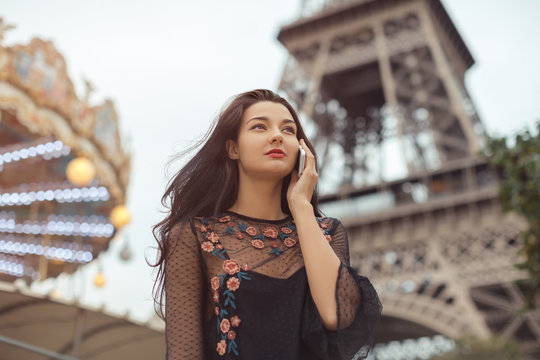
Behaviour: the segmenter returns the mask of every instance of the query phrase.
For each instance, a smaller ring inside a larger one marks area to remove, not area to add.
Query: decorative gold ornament
[[[85,186],[89,184],[94,178],[95,174],[95,168],[91,161],[86,158],[82,157],[78,157],[70,161],[66,168],[66,176],[70,182],[77,186]]]
[[[128,224],[131,220],[131,216],[129,210],[123,205],[116,205],[112,210],[110,214],[110,218],[111,222],[116,229],[119,229],[123,227]]]
[[[94,285],[97,287],[103,287],[106,281],[105,277],[102,272],[101,269],[96,275],[94,278]]]

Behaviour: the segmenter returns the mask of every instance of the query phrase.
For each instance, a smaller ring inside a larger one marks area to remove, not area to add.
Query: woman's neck
[[[282,181],[276,181],[248,178],[241,173],[239,181],[239,186],[238,195],[236,201],[228,210],[243,215],[255,218],[270,220],[277,220],[285,218],[288,215],[282,211],[281,204],[281,197]]]

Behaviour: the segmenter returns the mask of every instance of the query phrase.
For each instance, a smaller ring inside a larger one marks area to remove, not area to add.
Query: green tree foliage
[[[529,272],[529,278],[518,282],[527,297],[527,309],[536,308],[540,287],[540,158],[540,120],[537,124],[536,135],[528,130],[518,133],[510,142],[506,137],[490,138],[486,149],[491,163],[497,167],[503,176],[499,189],[499,197],[503,212],[514,212],[527,220],[529,228],[521,233],[522,243],[520,254],[525,260],[514,265],[518,268]]]
[[[496,338],[491,338],[484,340],[480,340],[472,337],[458,340],[457,339],[455,348],[451,351],[441,355],[429,358],[432,360],[527,360],[530,359],[523,354],[518,343],[514,340],[502,341]]]

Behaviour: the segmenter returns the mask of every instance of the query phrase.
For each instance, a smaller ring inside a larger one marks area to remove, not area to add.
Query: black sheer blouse
[[[332,218],[317,218],[320,228],[341,262],[338,272],[335,293],[338,316],[338,329],[330,332],[324,328],[310,292],[298,237],[292,217],[274,221],[251,218],[227,211],[219,217],[197,217],[173,227],[170,236],[171,247],[165,267],[167,360],[231,359],[246,360],[350,359],[356,356],[365,357],[381,312],[381,304],[373,287],[367,278],[358,275],[349,265],[349,249],[346,231],[340,221]]]

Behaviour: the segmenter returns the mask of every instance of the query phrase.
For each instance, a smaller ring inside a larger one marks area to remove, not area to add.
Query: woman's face
[[[237,141],[228,140],[227,149],[230,158],[238,160],[239,171],[256,178],[282,178],[291,173],[296,162],[298,152],[299,142],[296,136],[297,127],[291,114],[286,107],[278,103],[267,101],[261,101],[250,106],[244,111]]]

